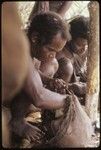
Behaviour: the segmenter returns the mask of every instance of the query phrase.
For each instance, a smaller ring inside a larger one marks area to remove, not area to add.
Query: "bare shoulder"
[[[63,57],[59,59],[58,62],[59,64],[66,65],[72,64],[71,59],[66,57]]]
[[[63,67],[65,71],[65,73],[70,71],[71,72],[72,71],[73,73],[73,66],[71,61],[72,60],[66,57],[61,58],[59,61],[58,61],[60,69],[61,67],[63,71]]]

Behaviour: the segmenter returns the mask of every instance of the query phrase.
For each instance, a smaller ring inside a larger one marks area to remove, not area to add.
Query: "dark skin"
[[[24,118],[28,110],[28,106],[29,108],[30,104],[34,104],[37,107],[45,109],[54,109],[58,108],[63,107],[64,103],[64,99],[66,98],[66,95],[61,95],[57,93],[55,93],[44,88],[39,74],[37,70],[35,69],[31,69],[27,80],[26,81],[23,91],[20,93],[15,97],[11,106],[11,111],[13,115],[12,118],[11,123],[12,127],[12,131],[16,134],[22,137],[24,137],[28,139],[29,140],[34,141],[39,138],[39,136],[40,130],[37,129],[24,120]],[[20,110],[20,112],[18,111],[16,111],[18,104],[20,104],[18,110]],[[26,90],[26,95],[25,93]]]
[[[27,93],[31,96],[29,97],[32,97],[35,105],[36,106],[40,108],[44,108],[45,110],[45,108],[52,109],[59,108],[64,105],[64,99],[66,96],[67,95],[62,95],[51,91],[43,87],[43,85],[39,74],[37,70],[35,68],[33,71],[32,67],[33,69],[33,64],[31,64],[29,70],[30,68],[28,78],[27,77],[26,82],[24,88],[24,89],[26,92]],[[53,105],[54,102],[54,107]],[[32,63],[31,61],[30,63]]]
[[[7,103],[11,102],[11,111],[12,115],[11,124],[11,130],[18,135],[22,137],[24,137],[34,141],[38,139],[41,133],[39,129],[31,125],[23,119],[25,115],[30,104],[29,103],[30,102],[35,105],[41,108],[45,108],[54,109],[59,108],[64,106],[64,100],[66,97],[66,95],[62,95],[54,92],[49,91],[49,90],[44,88],[39,74],[38,72],[33,65],[32,59],[29,54],[29,45],[26,35],[25,37],[25,33],[20,30],[20,24],[21,26],[19,19],[15,19],[17,18],[17,11],[14,6],[11,6],[7,4],[9,3],[4,3],[8,10],[5,15],[8,17],[4,17],[2,18],[6,18],[4,21],[4,25],[5,25],[3,29],[5,31],[3,36],[4,39],[4,43],[3,48],[4,46],[3,57],[3,78],[5,82],[5,78],[9,84],[5,85],[4,81],[3,84],[3,105],[5,105],[5,101]],[[5,117],[3,112],[4,119],[3,122],[3,138],[4,136],[5,137],[9,130],[8,126],[5,126],[8,117],[7,116]],[[9,134],[6,143],[5,138],[3,140],[4,146],[8,146],[7,142],[9,141]],[[10,31],[10,38],[7,41],[5,38]],[[12,10],[13,8],[14,13],[10,13],[9,10]],[[19,106],[18,111],[17,113],[16,109],[17,106]],[[28,99],[28,103],[26,103],[25,104],[27,97]],[[15,22],[12,22],[12,20],[9,20],[13,18]],[[7,49],[9,52],[6,56]],[[20,91],[22,87],[22,86],[24,87],[23,88],[22,91]],[[25,83],[24,86],[23,85],[23,81]],[[13,26],[15,28],[12,30]],[[15,79],[12,81],[13,77]],[[18,105],[18,103],[22,104]],[[14,107],[12,106],[14,103]],[[14,31],[14,33],[12,32],[11,31]],[[6,72],[7,74],[4,73]],[[16,93],[19,92],[18,94]],[[14,95],[17,94],[16,96]]]
[[[66,83],[68,87],[68,84],[70,81],[73,74],[73,66],[70,60],[71,59],[65,58],[61,58],[63,59],[59,60],[59,67],[57,73],[56,72],[55,77],[60,78],[60,76],[62,80],[63,79]]]
[[[29,60],[31,60],[32,62],[29,52],[29,43],[27,38],[24,32],[20,29],[22,24],[22,23],[19,16],[17,11],[17,7],[15,3],[9,3],[5,2],[2,6],[2,14],[3,12],[2,21],[3,24],[2,29],[2,38],[3,42],[2,53],[2,67],[3,71],[2,86],[2,105],[8,105],[11,103],[12,105],[13,98],[21,89],[25,81],[25,79],[28,73]],[[2,140],[3,147],[7,147],[7,148],[12,146],[11,139],[11,129],[9,125],[9,122],[11,118],[11,115],[9,110],[6,111],[5,107],[3,107],[2,110],[2,136],[3,142]],[[37,139],[37,135],[41,134],[40,133],[40,130],[37,128],[33,126],[33,132],[36,139]],[[21,133],[22,128],[20,128],[22,126],[19,126],[19,128]],[[21,103],[23,102],[21,98]],[[23,108],[22,106],[21,110]],[[9,36],[10,34],[10,38]]]
[[[75,57],[74,59],[74,57],[70,52],[68,45],[67,47],[63,49],[63,51],[58,53],[57,55],[57,59],[63,58],[63,56],[66,60],[66,62],[64,65],[62,61],[60,62],[60,66],[63,66],[61,67],[60,67],[58,71],[58,75],[57,76],[62,78],[67,84],[69,89],[74,91],[74,92],[77,96],[80,95],[78,96],[83,96],[84,94],[84,90],[86,94],[86,83],[81,84],[80,82],[80,85],[77,81],[79,80],[76,78],[74,78],[74,73],[73,68],[74,68],[73,66]],[[74,45],[75,43],[76,49],[75,54],[81,58],[85,61],[85,57],[87,54],[87,50],[86,48],[87,44],[87,40],[82,38],[75,38],[77,39],[73,40]],[[61,77],[61,71],[63,75]],[[71,82],[73,84],[68,84]]]
[[[26,80],[25,85],[22,91],[15,97],[11,106],[12,116],[11,124],[12,126],[12,131],[16,134],[22,137],[24,137],[31,141],[34,141],[39,138],[40,129],[39,131],[37,128],[35,133],[35,127],[34,127],[24,120],[26,114],[31,104],[33,104],[37,107],[41,108],[42,109],[56,109],[60,108],[64,106],[64,100],[66,97],[66,95],[62,95],[51,91],[43,87],[43,85],[39,74],[37,69],[35,69],[39,66],[35,63],[31,61],[30,62],[30,66],[29,70],[28,77]],[[61,51],[64,46],[66,42],[66,40],[62,39],[61,35],[62,34],[58,33],[54,37],[51,43],[47,45],[42,48],[43,55],[40,55],[41,65],[40,70],[44,73],[42,76],[42,73],[40,73],[42,77],[43,80],[48,81],[50,80],[50,77],[48,80],[47,76],[51,77],[52,78],[55,72],[57,71],[58,65],[57,61],[55,57],[56,53],[56,51]],[[46,79],[44,75],[45,73],[46,77]],[[15,107],[19,105],[19,107]],[[36,68],[34,67],[37,66]],[[22,104],[21,102],[22,99]],[[60,44],[59,42],[60,40]],[[44,60],[44,64],[43,62]],[[20,113],[19,111],[20,109]]]
[[[39,60],[41,61],[40,69],[41,73],[42,71],[46,76],[53,77],[56,72],[57,72],[58,68],[58,62],[56,58],[56,53],[57,53],[62,50],[62,46],[63,48],[66,42],[66,40],[63,40],[60,33],[58,33],[54,38],[51,43],[52,44],[49,44],[43,47],[40,52],[41,52],[39,56]]]
[[[21,104],[19,107],[20,107],[20,111],[22,111],[24,106],[24,110],[28,109],[29,104],[26,106],[23,100],[24,97],[25,101],[26,101],[25,95],[23,95],[23,91],[20,96],[21,96],[17,102],[16,99],[19,95],[20,94],[16,95],[21,89],[24,83],[25,83],[24,87],[23,89],[24,93],[28,93],[29,97],[30,100],[31,98],[31,103],[35,104],[35,105],[40,107],[44,107],[44,100],[48,101],[52,100],[54,101],[56,97],[56,103],[55,107],[59,107],[63,106],[66,95],[61,95],[50,91],[44,88],[39,74],[37,70],[33,66],[32,59],[29,54],[29,45],[27,37],[26,38],[25,33],[20,30],[21,25],[21,21],[17,13],[16,4],[12,3],[6,3],[8,2],[4,3],[3,4],[3,18],[2,22],[3,24],[2,28],[3,42],[3,57],[2,61],[3,75],[3,79],[2,96],[3,94],[2,104],[5,105],[5,102],[8,106],[11,103],[12,106],[15,101],[18,103],[20,100]],[[14,133],[15,129],[19,136],[25,135],[23,136],[29,138],[34,141],[38,139],[41,132],[39,129],[22,120],[19,125],[19,119],[23,114],[23,112],[21,112],[20,117],[14,105],[14,108],[10,108],[13,115],[15,111],[18,118],[18,122],[15,118],[16,124],[11,122],[12,126],[12,128],[11,128]],[[3,139],[3,146],[6,147],[11,147],[9,139],[10,139],[10,130],[8,124],[10,118],[7,116],[9,116],[8,112],[4,112],[4,110],[3,109],[2,116],[2,120],[3,119],[2,123]],[[49,103],[49,108],[52,107]],[[10,34],[10,38],[5,38],[9,36]],[[24,126],[23,127],[22,122],[24,122]],[[37,91],[34,94],[33,91]],[[33,97],[37,97],[34,100]],[[18,132],[17,131],[17,127],[18,129],[19,127]],[[30,66],[29,68],[28,70],[28,66]]]
[[[72,68],[70,69],[68,73],[70,74],[69,79],[66,80],[73,83],[74,82],[81,81],[82,82],[86,82],[86,71],[84,70],[84,66],[86,62],[87,55],[88,49],[87,51],[88,43],[89,26],[89,18],[83,16],[79,16],[81,17],[78,17],[74,19],[69,23],[70,25],[70,31],[72,39],[68,42],[67,42],[65,47],[64,47],[63,51],[58,54],[57,57],[58,60],[63,57],[66,58],[68,58],[71,62],[73,66],[74,70],[73,72],[75,73],[72,73]],[[68,67],[67,66],[69,66],[70,65],[66,65],[66,70],[68,71]],[[73,76],[74,74],[75,78],[73,80]],[[80,76],[80,81],[79,79],[77,76]],[[61,62],[62,64],[62,61]]]
[[[40,56],[39,54],[38,58],[40,61],[40,70],[39,72],[41,76],[42,81],[44,84],[45,85],[50,82],[54,84],[57,89],[57,87],[60,88],[64,87],[64,86],[66,83],[61,79],[53,78],[58,69],[59,65],[58,66],[58,62],[56,58],[56,54],[61,51],[63,46],[64,46],[66,41],[61,38],[61,34],[59,32],[54,38],[51,44],[49,44],[40,49]]]

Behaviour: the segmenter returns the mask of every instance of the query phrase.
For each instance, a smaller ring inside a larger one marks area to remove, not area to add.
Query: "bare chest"
[[[58,68],[58,60],[57,62],[56,58],[53,59],[49,61],[48,60],[44,62],[41,62],[40,69],[46,76],[53,77],[56,72],[57,72]]]

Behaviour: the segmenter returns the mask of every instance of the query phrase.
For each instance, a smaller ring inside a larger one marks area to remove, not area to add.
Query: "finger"
[[[31,133],[31,134],[27,136],[29,138],[33,141],[41,139],[41,134],[38,134],[34,132]]]
[[[31,137],[32,142],[33,141],[40,140],[41,138],[39,136],[33,135]]]
[[[42,132],[38,127],[34,126],[31,127],[37,132]]]
[[[66,90],[64,89],[63,88],[63,93],[66,94]]]
[[[66,82],[62,79],[60,79],[61,84],[66,85]]]
[[[25,137],[29,142],[30,144],[31,140],[31,139],[29,135],[25,135],[27,136]]]
[[[57,87],[55,88],[61,88],[62,86],[63,85],[59,82],[56,82],[55,86]]]
[[[37,144],[41,144],[42,142],[43,141],[36,140]]]
[[[39,132],[34,133],[38,136],[44,136],[45,134],[46,133],[42,131],[40,132]]]

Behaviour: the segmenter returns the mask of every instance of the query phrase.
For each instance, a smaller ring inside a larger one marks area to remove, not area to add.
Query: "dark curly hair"
[[[71,28],[70,26],[70,32],[73,40],[74,39],[79,37],[80,38],[88,39],[89,29],[89,18],[88,17],[80,16],[76,18],[71,21],[70,24]]]
[[[30,41],[32,44],[32,36],[36,36],[37,38],[35,42],[36,45],[40,47],[46,45],[46,44],[50,44],[53,38],[57,33],[61,33],[61,37],[66,40],[68,40],[70,37],[69,28],[68,30],[67,25],[57,13],[49,11],[50,12],[42,13],[42,12],[35,15],[32,20],[28,28],[27,34]]]

